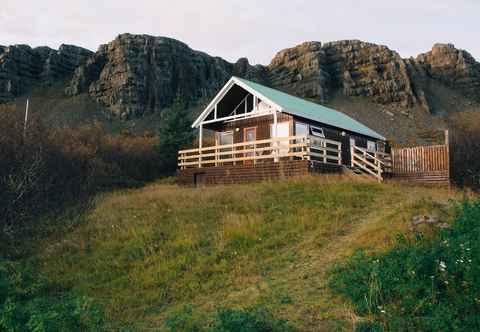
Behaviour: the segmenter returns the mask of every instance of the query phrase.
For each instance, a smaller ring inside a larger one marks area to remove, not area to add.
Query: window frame
[[[324,138],[326,138],[324,128],[316,126],[310,125],[309,127],[309,131],[310,135],[317,137]],[[322,133],[319,135],[314,133],[314,131],[319,131]]]
[[[377,145],[376,141],[371,140],[367,140],[367,151],[372,152],[377,152]],[[371,149],[371,145],[373,144],[373,149]]]
[[[233,130],[229,130],[229,131],[218,132],[217,135],[217,141],[219,146],[230,145],[234,144],[234,132]],[[231,137],[231,143],[223,144],[222,143],[222,137],[228,136],[226,135],[230,135]]]

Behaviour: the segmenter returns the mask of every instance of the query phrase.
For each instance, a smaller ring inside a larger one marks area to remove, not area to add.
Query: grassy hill
[[[461,199],[461,193],[448,189],[428,188],[395,184],[382,184],[336,176],[322,176],[281,182],[211,187],[200,189],[184,188],[166,183],[157,183],[141,189],[118,191],[97,196],[93,208],[78,217],[65,216],[48,222],[56,229],[47,239],[29,243],[28,248],[42,275],[50,282],[95,299],[105,308],[108,320],[139,330],[165,330],[165,319],[185,314],[185,307],[207,322],[218,308],[244,308],[259,304],[303,331],[351,330],[358,319],[348,303],[330,293],[327,283],[327,273],[333,265],[361,248],[374,252],[381,252],[391,247],[399,233],[411,235],[409,227],[412,216],[431,212],[447,222],[452,219],[453,211],[449,199]]]

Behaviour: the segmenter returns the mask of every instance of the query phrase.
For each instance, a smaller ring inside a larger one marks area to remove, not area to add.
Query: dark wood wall
[[[351,161],[350,138],[355,138],[356,145],[360,147],[367,148],[367,140],[378,142],[381,140],[379,140],[356,133],[348,131],[324,124],[312,121],[308,119],[296,117],[283,113],[278,114],[277,122],[279,123],[288,121],[290,124],[290,135],[296,135],[295,130],[295,121],[323,128],[326,138],[332,140],[337,141],[342,143],[342,164],[346,165],[350,165]],[[224,124],[213,125],[209,128],[218,132],[229,131],[233,131],[234,135],[234,143],[239,143],[244,142],[244,128],[256,127],[256,140],[270,139],[270,126],[273,122],[273,115],[265,116],[231,122]],[[344,131],[345,135],[341,135]]]
[[[233,131],[234,135],[234,143],[239,143],[244,142],[244,128],[256,127],[256,140],[270,139],[270,126],[273,122],[273,116],[269,115],[270,116],[266,116],[248,119],[232,122],[226,124],[221,131]],[[278,114],[277,119],[277,123],[286,122],[290,122],[290,136],[292,133],[292,116],[285,114]]]
[[[303,118],[295,117],[293,124],[293,128],[295,128],[294,122],[296,121],[311,125],[324,129],[325,138],[336,141],[342,143],[342,164],[349,166],[351,163],[351,159],[350,138],[354,138],[356,146],[367,148],[367,141],[379,142],[380,140],[372,138],[356,133],[345,130],[331,126],[321,123],[315,122],[311,120]],[[294,136],[295,134],[294,130],[293,132]]]

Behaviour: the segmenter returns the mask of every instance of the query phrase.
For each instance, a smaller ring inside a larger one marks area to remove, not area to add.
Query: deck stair
[[[378,180],[376,181],[382,182],[384,179],[386,174],[391,171],[391,158],[389,154],[380,152],[376,152],[368,151],[367,149],[353,145],[351,147],[351,166],[353,171],[357,174],[363,173],[372,176]]]

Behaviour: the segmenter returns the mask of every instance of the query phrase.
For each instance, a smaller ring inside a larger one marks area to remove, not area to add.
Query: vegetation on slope
[[[472,203],[465,202],[460,208],[458,219],[451,227],[430,238],[420,236],[414,239],[400,238],[392,250],[384,254],[368,256],[360,252],[341,265],[334,271],[330,285],[353,302],[357,313],[365,318],[358,323],[359,330],[382,331],[480,331],[480,245],[478,240],[480,236],[480,200]]]
[[[103,331],[105,326],[102,313],[91,299],[57,288],[38,277],[31,267],[26,267],[21,264],[0,259],[0,331],[14,332],[19,331],[45,332],[50,331]]]
[[[143,189],[122,191],[97,196],[94,209],[85,215],[73,231],[60,231],[43,243],[36,258],[43,275],[51,282],[98,300],[105,308],[108,320],[139,329],[168,328],[165,322],[181,317],[194,320],[204,314],[204,326],[215,326],[222,309],[233,310],[258,307],[264,308],[280,319],[288,319],[292,325],[301,330],[323,329],[328,330],[350,326],[352,313],[341,300],[330,293],[326,281],[326,272],[334,262],[362,248],[372,251],[384,250],[394,244],[396,234],[407,232],[412,215],[423,213],[436,213],[443,219],[451,219],[451,208],[447,201],[455,194],[447,190],[356,182],[336,176],[324,176],[290,181],[249,185],[223,186],[195,190],[166,184],[151,185]],[[190,308],[191,318],[184,310]]]

